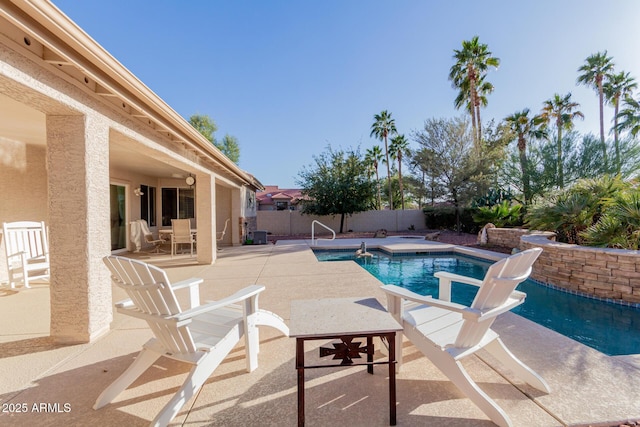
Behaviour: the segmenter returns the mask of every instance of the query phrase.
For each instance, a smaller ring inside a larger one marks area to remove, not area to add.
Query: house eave
[[[60,69],[68,68],[74,72],[68,74],[77,79],[80,74],[84,76],[81,82],[89,87],[99,96],[119,105],[134,118],[142,121],[164,136],[194,152],[206,163],[211,163],[231,178],[256,190],[263,188],[262,184],[254,177],[241,169],[142,82],[54,5],[49,2],[30,0],[1,0],[0,15],[20,29],[33,37],[43,46],[41,58]]]

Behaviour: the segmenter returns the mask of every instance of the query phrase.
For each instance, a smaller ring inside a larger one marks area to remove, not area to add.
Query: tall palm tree
[[[392,138],[390,148],[390,153],[392,158],[398,162],[398,169],[399,187],[401,198],[401,207],[403,211],[405,209],[404,198],[402,175],[402,165],[403,155],[409,152],[409,143],[404,135],[397,135]]]
[[[608,76],[607,80],[603,85],[604,93],[608,102],[614,106],[614,123],[613,127],[615,150],[615,163],[617,173],[620,173],[621,165],[619,141],[618,118],[620,104],[620,100],[625,98],[631,95],[633,91],[638,86],[634,78],[630,76],[629,72],[622,72]]]
[[[374,145],[371,149],[367,149],[365,156],[365,162],[370,165],[375,172],[376,177],[377,197],[377,207],[379,211],[382,205],[381,200],[381,193],[378,168],[380,161],[384,160],[384,155],[379,145]]]
[[[500,62],[499,58],[493,57],[491,52],[488,49],[488,45],[479,42],[478,36],[474,36],[470,41],[462,41],[462,50],[454,50],[454,58],[456,62],[450,69],[449,78],[455,88],[465,88],[469,94],[468,99],[469,100],[472,125],[474,133],[474,144],[477,150],[481,139],[479,116],[480,103],[478,100],[478,92],[480,85],[490,67],[498,68]]]
[[[387,175],[389,190],[389,199],[390,209],[393,210],[393,202],[391,180],[391,175],[389,158],[388,137],[397,134],[397,130],[395,124],[395,120],[391,118],[391,113],[384,109],[380,114],[374,114],[374,122],[371,127],[371,131],[370,136],[374,136],[379,140],[384,141],[385,149],[385,154],[387,169]]]
[[[554,118],[557,129],[557,157],[558,179],[557,183],[560,188],[564,188],[563,162],[562,141],[562,130],[572,130],[574,118],[584,118],[584,114],[579,111],[573,111],[579,107],[579,103],[571,101],[571,92],[563,96],[556,93],[554,97],[544,102],[541,117],[547,124]]]
[[[504,120],[509,127],[517,136],[517,145],[519,153],[520,163],[522,173],[523,185],[524,205],[526,205],[531,201],[531,197],[529,169],[527,157],[527,138],[534,138],[538,139],[547,137],[547,133],[544,124],[544,120],[539,114],[533,117],[529,117],[530,110],[528,108],[508,116]]]
[[[480,113],[480,107],[486,107],[488,103],[487,95],[492,93],[494,89],[494,85],[484,80],[484,76],[478,80],[476,90],[475,104],[473,113],[476,118],[478,129],[478,134],[481,138],[482,133],[482,129]],[[455,109],[459,109],[464,106],[470,113],[472,113],[469,89],[469,83],[467,79],[464,79],[460,87],[458,95],[454,102]]]
[[[601,142],[603,151],[603,160],[606,166],[607,161],[607,157],[604,132],[604,116],[603,112],[604,106],[604,92],[603,85],[605,77],[612,73],[614,65],[612,57],[607,57],[607,50],[603,52],[599,52],[586,58],[585,63],[577,71],[582,73],[577,79],[577,83],[593,87],[597,92],[599,97],[600,131]]]
[[[634,99],[630,96],[626,96],[624,101],[625,107],[618,115],[619,122],[617,126],[618,131],[628,130],[633,137],[637,136],[640,132],[640,101]]]

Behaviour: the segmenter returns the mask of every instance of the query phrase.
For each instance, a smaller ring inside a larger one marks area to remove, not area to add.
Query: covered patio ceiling
[[[20,141],[29,145],[46,146],[46,134],[45,115],[40,112],[5,95],[0,93],[0,140],[11,141]],[[142,174],[162,178],[184,178],[188,173],[184,170],[167,163],[159,161],[148,156],[140,155],[133,155],[129,144],[120,141],[110,142],[110,165],[117,165],[117,169],[128,170],[135,170]]]

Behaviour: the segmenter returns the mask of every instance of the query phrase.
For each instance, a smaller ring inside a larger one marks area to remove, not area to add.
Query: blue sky
[[[299,171],[327,148],[360,148],[362,152],[378,143],[369,137],[373,115],[385,109],[391,112],[399,132],[408,136],[423,126],[425,119],[462,115],[452,106],[456,93],[447,78],[454,50],[461,48],[461,42],[477,35],[501,61],[500,69],[490,72],[487,78],[496,88],[482,114],[483,121],[502,118],[528,107],[537,114],[543,102],[557,93],[572,93],[586,119],[575,127],[581,132],[598,134],[598,103],[594,90],[576,85],[577,71],[588,55],[605,50],[613,57],[617,71],[626,71],[640,81],[640,24],[640,0],[614,0],[606,2],[592,0],[478,1],[422,1],[328,0],[324,1],[246,0],[210,1],[126,0],[92,1],[52,0],[66,14],[183,117],[204,113],[216,120],[218,140],[228,133],[238,138],[241,151],[240,166],[257,177],[263,184],[294,188]],[[612,118],[612,107],[605,110],[606,123]]]

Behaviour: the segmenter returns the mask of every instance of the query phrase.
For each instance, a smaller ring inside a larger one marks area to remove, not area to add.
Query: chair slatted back
[[[174,243],[191,243],[192,239],[191,232],[190,219],[172,219],[172,234]]]
[[[532,270],[532,266],[543,250],[539,248],[533,248],[516,254],[499,261],[490,266],[470,308],[485,312],[497,308],[509,303],[508,299],[519,284],[528,278]],[[456,340],[456,347],[470,347],[479,343],[493,323],[496,316],[479,322],[472,320],[465,320]]]
[[[44,222],[21,221],[19,222],[3,223],[3,236],[7,258],[22,252],[25,253],[27,259],[40,259],[48,260],[49,253],[46,226]]]
[[[103,259],[111,273],[114,283],[125,290],[127,294],[134,304],[137,311],[153,316],[157,316],[158,322],[147,318],[147,322],[156,337],[170,353],[192,353],[197,349],[187,325],[178,326],[178,323],[160,321],[164,317],[177,314],[182,311],[165,272],[157,267],[139,261],[117,256],[108,256]]]

